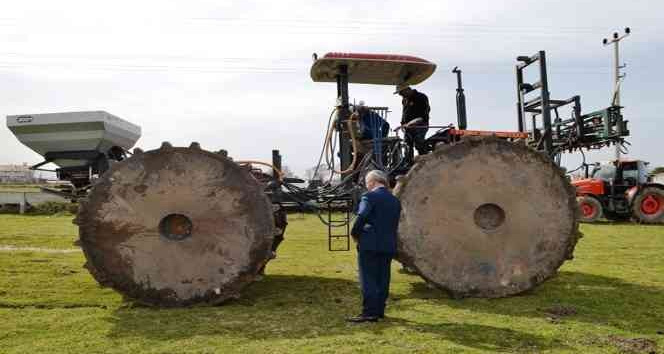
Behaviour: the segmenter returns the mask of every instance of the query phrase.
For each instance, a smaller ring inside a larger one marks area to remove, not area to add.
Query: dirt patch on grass
[[[70,309],[89,308],[93,308],[108,309],[108,306],[104,305],[96,304],[80,304],[76,303],[72,304],[54,305],[48,304],[20,304],[6,303],[0,302],[0,309],[45,309],[49,310],[54,309]]]
[[[578,312],[576,308],[572,306],[559,304],[546,308],[539,310],[545,313],[549,322],[557,324],[557,323],[561,323],[564,317],[576,315]]]
[[[625,338],[613,335],[608,337],[608,343],[619,349],[622,353],[645,353],[654,354],[656,353],[657,345],[655,341],[647,338]]]
[[[560,317],[564,317],[574,315],[576,315],[578,312],[576,308],[572,306],[564,305],[554,305],[554,306],[544,309],[543,311],[548,314],[553,316]]]

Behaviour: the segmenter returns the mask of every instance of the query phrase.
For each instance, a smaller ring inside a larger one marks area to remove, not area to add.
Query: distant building
[[[305,171],[305,179],[308,181],[314,180],[319,180],[324,182],[328,182],[333,172],[329,168],[322,165],[317,168],[313,167]],[[335,173],[332,179],[332,182],[338,182],[339,178],[339,175]]]
[[[658,172],[660,173],[653,174],[652,177],[652,181],[656,183],[664,184],[664,172]]]
[[[0,165],[0,183],[31,183],[35,181],[35,177],[33,172],[30,167],[26,162],[21,165]]]
[[[577,172],[570,175],[569,175],[571,180],[574,181],[581,180],[586,178],[584,174],[579,172]]]

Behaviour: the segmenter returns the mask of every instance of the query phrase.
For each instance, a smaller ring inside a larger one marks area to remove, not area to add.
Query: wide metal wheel
[[[575,191],[562,172],[548,157],[524,146],[493,138],[464,139],[458,144],[439,147],[433,153],[421,158],[398,184],[394,193],[401,199],[403,209],[400,223],[397,259],[405,265],[414,269],[429,282],[447,291],[454,297],[503,297],[529,290],[554,275],[565,260],[570,259],[578,239],[578,209],[575,198]]]
[[[593,197],[589,196],[580,196],[576,198],[579,206],[580,212],[580,221],[583,222],[592,223],[597,221],[603,217],[603,210],[602,205],[599,200]]]
[[[664,223],[664,188],[661,188],[653,186],[644,187],[635,198],[632,203],[632,210],[634,218],[639,222],[644,223]]]
[[[275,231],[272,206],[259,184],[249,172],[226,158],[200,149],[195,143],[189,148],[174,148],[166,143],[159,149],[136,154],[127,160],[117,163],[96,183],[87,199],[82,204],[76,221],[79,225],[80,241],[87,260],[87,267],[98,282],[142,303],[161,306],[184,306],[199,303],[218,303],[238,296],[241,289],[253,281],[261,267],[268,261]]]

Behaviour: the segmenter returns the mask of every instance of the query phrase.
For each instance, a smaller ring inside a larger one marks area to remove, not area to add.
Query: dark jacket
[[[380,115],[375,112],[371,110],[367,110],[367,111],[360,115],[360,125],[361,135],[360,139],[378,139],[386,137],[388,135],[390,126],[388,122],[383,119]]]
[[[356,221],[352,228],[351,233],[354,237],[359,239],[359,251],[372,251],[388,253],[396,253],[396,240],[401,208],[399,200],[394,196],[385,187],[381,187],[366,193],[362,196]]]
[[[405,124],[417,118],[423,118],[424,121],[416,125],[428,125],[429,121],[429,115],[430,109],[428,97],[424,94],[413,89],[411,97],[403,97],[402,102],[403,108],[401,124]]]

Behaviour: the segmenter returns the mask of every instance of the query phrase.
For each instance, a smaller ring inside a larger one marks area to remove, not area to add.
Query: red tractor
[[[636,160],[618,160],[611,163],[595,165],[591,173],[586,168],[586,178],[572,182],[576,189],[577,199],[581,212],[581,221],[588,222],[594,222],[603,217],[610,220],[633,220],[642,223],[664,223],[664,185],[652,182],[648,177],[647,162]]]

